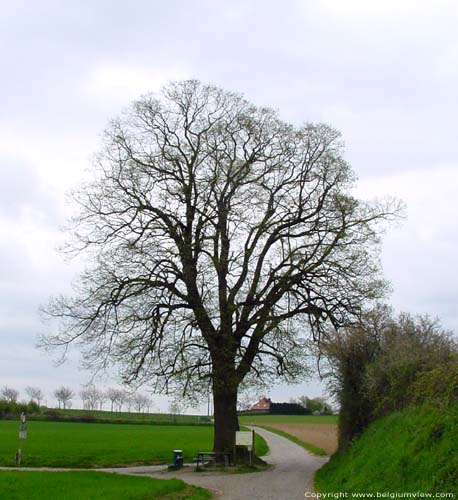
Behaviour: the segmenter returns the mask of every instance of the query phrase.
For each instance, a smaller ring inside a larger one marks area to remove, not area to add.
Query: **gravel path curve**
[[[255,431],[261,435],[269,444],[270,453],[262,459],[273,465],[272,469],[262,472],[246,474],[219,474],[202,472],[200,473],[188,472],[184,470],[176,472],[158,472],[147,466],[121,469],[103,469],[107,471],[128,474],[146,475],[159,478],[179,478],[190,484],[206,488],[214,492],[219,500],[304,500],[306,491],[313,491],[312,482],[315,471],[327,461],[329,457],[320,457],[312,455],[301,447],[285,438],[271,432],[255,427]]]

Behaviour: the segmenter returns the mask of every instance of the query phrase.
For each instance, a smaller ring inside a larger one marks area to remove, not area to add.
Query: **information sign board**
[[[236,446],[252,446],[253,444],[253,432],[249,431],[237,431],[236,434]]]

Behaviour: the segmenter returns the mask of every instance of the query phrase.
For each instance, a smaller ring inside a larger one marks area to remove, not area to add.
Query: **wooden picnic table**
[[[224,466],[227,466],[231,464],[231,452],[198,452],[195,460],[197,469],[199,469],[199,464],[205,465],[207,462],[207,465],[214,465],[218,462],[216,458],[223,457],[221,463],[224,463]]]

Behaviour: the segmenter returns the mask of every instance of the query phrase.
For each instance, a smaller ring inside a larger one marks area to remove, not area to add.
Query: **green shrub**
[[[21,413],[25,413],[27,415],[36,415],[40,414],[40,408],[37,403],[33,402],[25,403],[20,403],[16,402],[8,401],[4,399],[0,399],[0,418],[14,418],[19,417]]]
[[[407,314],[400,314],[398,318],[393,318],[388,308],[380,306],[361,318],[359,323],[337,331],[331,330],[323,334],[321,345],[321,353],[328,362],[329,370],[328,374],[329,386],[340,404],[339,427],[339,449],[344,450],[373,420],[404,408],[413,402],[435,401],[439,396],[445,404],[456,399],[458,382],[454,388],[444,382],[449,374],[447,368],[439,369],[445,366],[456,366],[458,354],[457,345],[450,332],[444,331],[438,321],[425,316],[414,316]]]
[[[411,403],[411,387],[421,375],[441,366],[447,365],[457,359],[457,350],[455,342],[449,332],[442,330],[439,322],[426,316],[413,317],[407,314],[401,314],[397,320],[385,331],[381,341],[379,355],[368,365],[365,377],[365,389],[370,398],[372,410],[372,419],[403,409]],[[429,400],[423,398],[421,402]]]
[[[454,362],[439,366],[432,370],[420,373],[415,381],[411,385],[409,392],[409,398],[411,403],[416,404],[420,404],[425,402],[429,402],[440,407],[447,407],[454,403],[458,402],[458,363]]]

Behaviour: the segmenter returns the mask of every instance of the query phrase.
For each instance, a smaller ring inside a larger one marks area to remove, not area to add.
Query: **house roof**
[[[250,407],[250,410],[269,410],[270,408],[271,400],[268,398],[261,398],[259,401]]]

